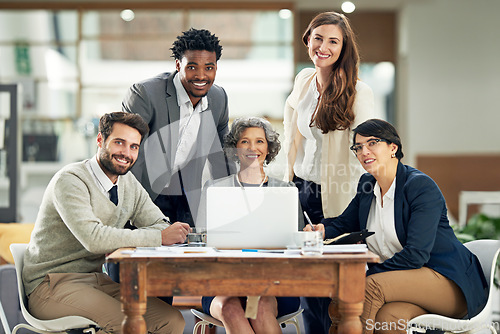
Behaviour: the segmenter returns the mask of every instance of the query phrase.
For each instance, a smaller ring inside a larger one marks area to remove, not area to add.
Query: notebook
[[[215,247],[219,249],[244,249],[251,248],[284,249],[288,245],[294,244],[294,234],[298,229],[298,189],[294,187],[208,187],[207,192],[207,246]]]

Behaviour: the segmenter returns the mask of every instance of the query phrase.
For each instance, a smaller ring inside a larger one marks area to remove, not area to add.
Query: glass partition
[[[19,83],[20,91],[19,137],[21,166],[19,182],[20,200],[23,207],[23,221],[34,222],[44,189],[55,172],[66,164],[88,158],[96,153],[97,121],[103,113],[121,110],[121,102],[129,86],[136,82],[152,77],[160,73],[175,71],[175,65],[170,49],[177,36],[191,27],[208,29],[219,37],[223,49],[215,82],[226,90],[229,100],[230,119],[245,116],[267,116],[280,127],[285,99],[291,89],[294,75],[293,56],[293,14],[289,11],[284,14],[278,9],[197,9],[193,8],[173,9],[144,9],[123,11],[119,8],[100,10],[77,9],[73,10],[0,10],[0,84]],[[3,177],[0,182],[1,191],[9,191],[12,185]],[[10,204],[10,199],[2,192],[0,202]],[[0,165],[5,166],[5,153],[0,153]]]
[[[18,106],[17,102],[18,94],[18,85],[0,85],[0,223],[17,222],[18,191],[19,152],[18,127]]]

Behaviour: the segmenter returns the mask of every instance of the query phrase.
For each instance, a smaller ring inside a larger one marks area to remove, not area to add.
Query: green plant
[[[454,229],[455,234],[459,240],[463,243],[479,239],[500,239],[500,217],[491,217],[481,213],[474,215],[470,218],[465,226],[460,228],[456,227]],[[500,284],[496,278],[494,284],[499,288]],[[500,270],[500,258],[497,264],[497,270]]]
[[[481,213],[472,216],[464,227],[460,228],[455,228],[455,233],[458,239],[462,242],[466,242],[479,239],[500,239],[500,217],[494,218]]]

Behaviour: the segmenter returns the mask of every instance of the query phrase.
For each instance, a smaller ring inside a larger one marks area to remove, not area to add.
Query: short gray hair
[[[265,160],[265,164],[268,164],[274,160],[278,153],[281,147],[281,144],[278,138],[279,134],[273,129],[269,121],[259,117],[247,117],[245,118],[239,118],[234,120],[229,133],[224,138],[224,150],[227,156],[231,159],[238,162],[238,159],[235,153],[236,151],[236,146],[243,132],[244,131],[249,128],[260,128],[264,130],[265,135],[268,146],[268,153]]]

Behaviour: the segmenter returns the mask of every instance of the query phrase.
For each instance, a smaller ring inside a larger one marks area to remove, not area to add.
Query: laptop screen
[[[207,192],[207,245],[222,249],[267,248],[271,249],[282,248],[294,244],[293,235],[298,229],[298,189],[294,187],[208,187]]]

